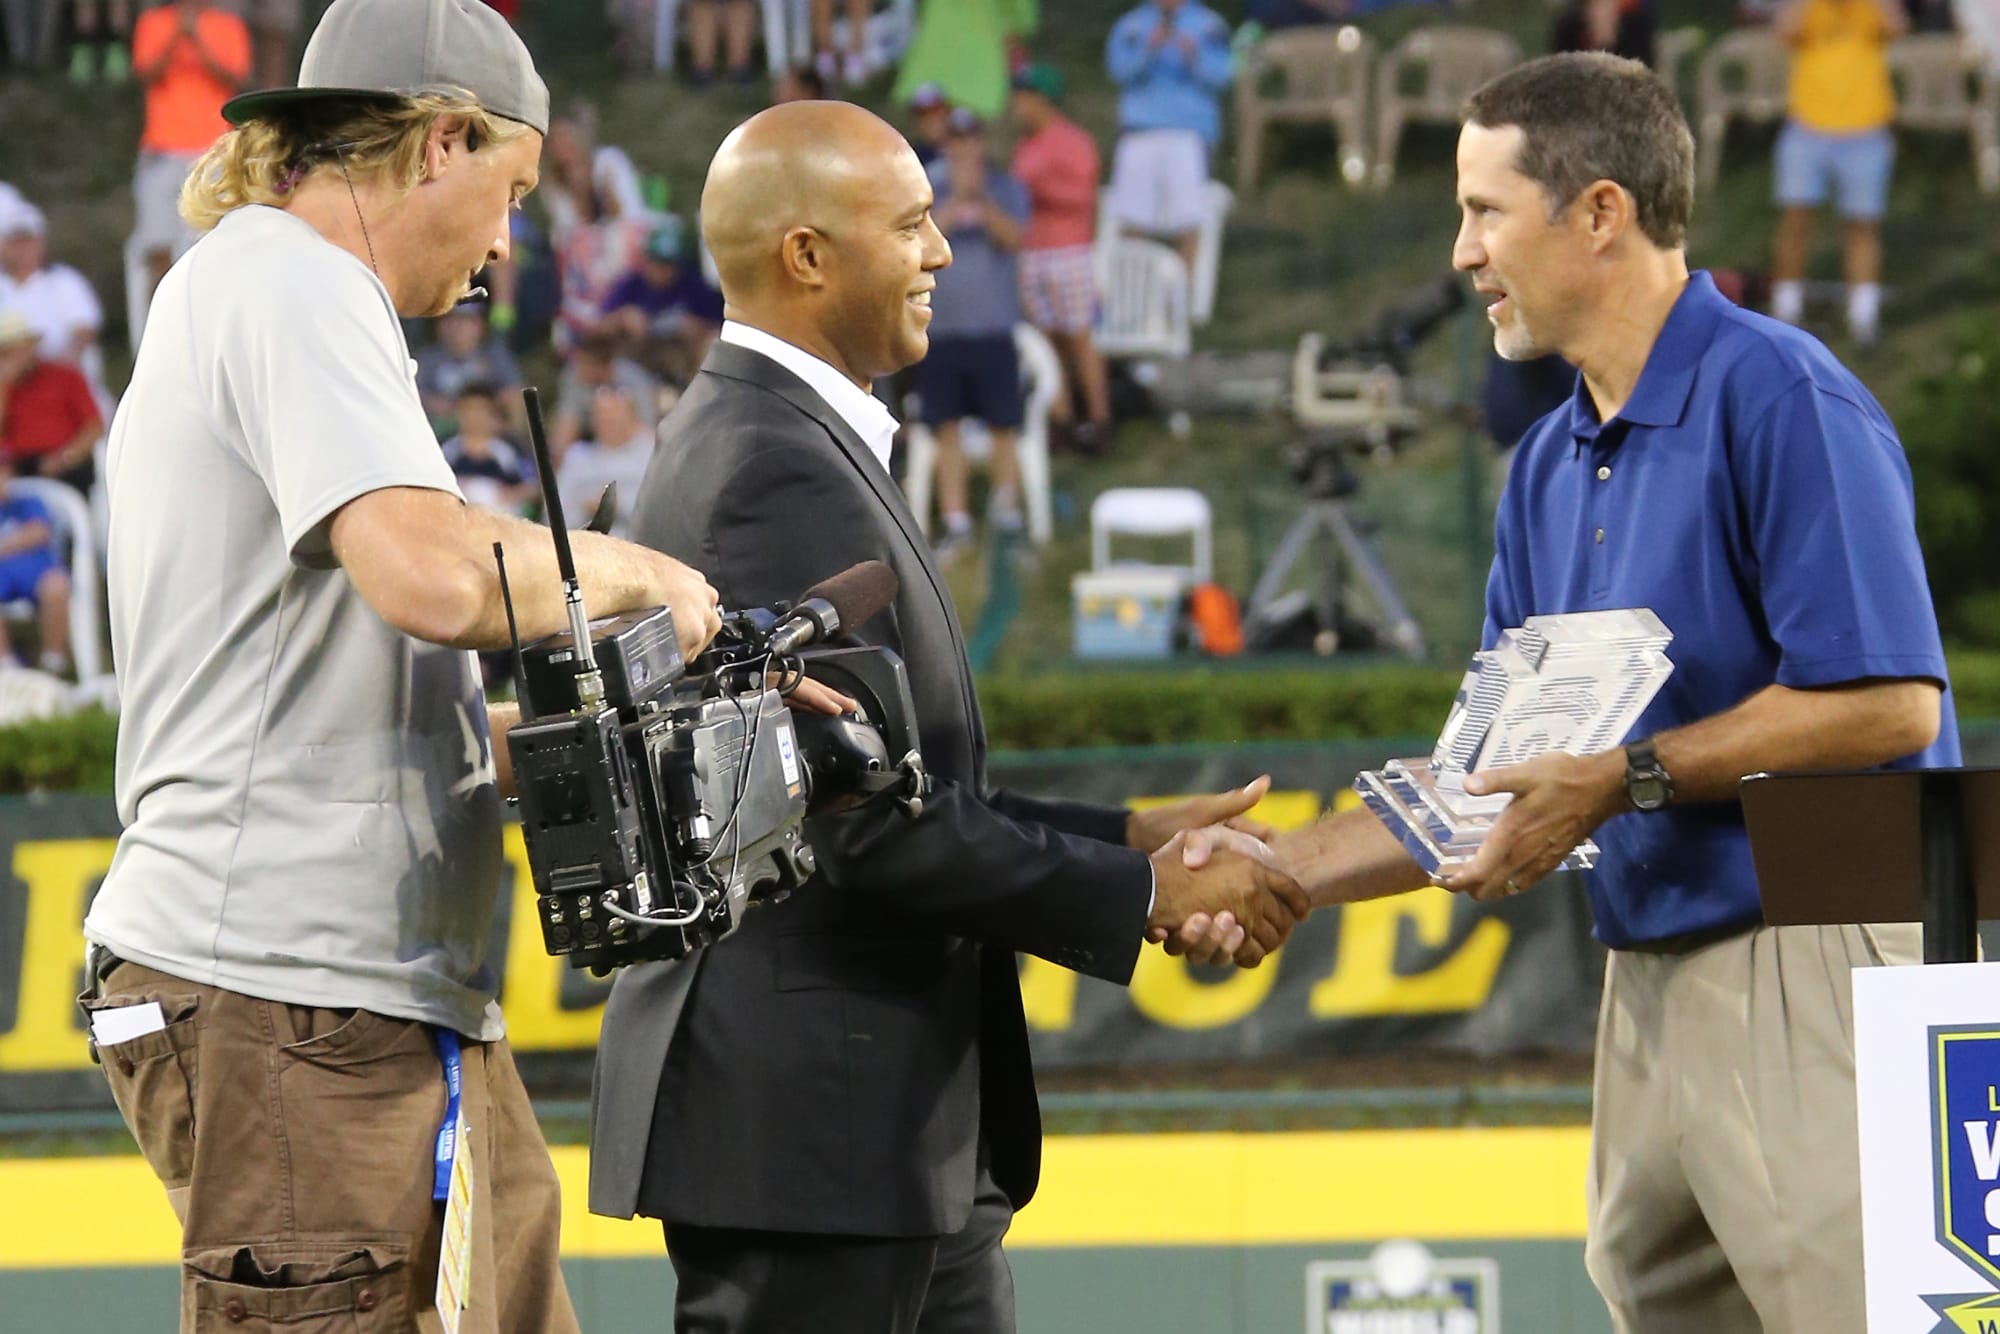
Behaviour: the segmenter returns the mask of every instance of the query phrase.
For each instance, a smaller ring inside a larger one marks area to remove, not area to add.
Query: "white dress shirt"
[[[887,406],[820,357],[764,331],[736,321],[725,321],[718,339],[764,355],[799,377],[847,423],[877,457],[886,473],[889,469],[893,437],[900,424]]]
[[[892,442],[899,423],[887,406],[818,356],[754,327],[734,321],[725,321],[718,339],[760,353],[794,373],[835,410],[875,454],[886,472],[889,468]],[[1154,898],[1149,898],[1149,918]],[[1153,897],[1157,891],[1155,872]]]

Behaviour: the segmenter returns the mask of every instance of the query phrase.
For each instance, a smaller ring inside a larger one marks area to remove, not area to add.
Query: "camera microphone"
[[[857,564],[812,586],[802,594],[795,608],[776,626],[768,642],[771,653],[783,657],[810,643],[824,642],[845,629],[854,629],[893,604],[900,582],[891,567],[877,559]]]

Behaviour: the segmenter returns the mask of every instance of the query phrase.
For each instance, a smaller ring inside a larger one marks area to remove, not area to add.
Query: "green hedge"
[[[1098,671],[985,679],[979,690],[992,749],[1028,750],[1255,741],[1321,741],[1433,735],[1446,715],[1460,676],[1454,671],[1404,665],[1349,669]],[[0,793],[71,790],[110,792],[117,720],[99,710],[0,729]],[[1960,720],[2000,718],[2000,653],[1954,653],[1951,664]]]

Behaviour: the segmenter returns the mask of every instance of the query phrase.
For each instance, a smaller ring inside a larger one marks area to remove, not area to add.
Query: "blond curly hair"
[[[376,103],[354,101],[308,104],[248,122],[223,134],[192,167],[179,196],[179,213],[196,231],[208,231],[229,213],[252,203],[282,207],[304,174],[324,166],[343,165],[355,183],[386,183],[399,194],[415,187],[423,178],[425,141],[432,124],[442,116],[463,117],[485,142],[499,144],[529,133],[529,126],[486,112],[468,92],[429,92]]]

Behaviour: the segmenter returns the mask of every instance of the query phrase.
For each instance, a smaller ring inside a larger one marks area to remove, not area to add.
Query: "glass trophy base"
[[[1509,795],[1482,798],[1440,790],[1427,757],[1392,760],[1381,770],[1360,773],[1354,784],[1365,805],[1395,835],[1419,866],[1433,876],[1450,875],[1473,859]],[[1589,869],[1596,864],[1598,849],[1594,842],[1587,840],[1565,857],[1558,870]]]
[[[1353,784],[1367,806],[1431,875],[1452,872],[1471,860],[1512,795],[1474,796],[1465,791],[1466,778],[1476,770],[1508,768],[1554,752],[1580,756],[1606,752],[1624,740],[1674,668],[1665,651],[1673,636],[1650,609],[1633,608],[1527,617],[1523,625],[1500,633],[1494,647],[1474,654],[1431,756],[1390,762],[1382,771],[1361,773]],[[1597,863],[1598,847],[1587,841],[1564,858],[1562,869],[1589,869]]]

